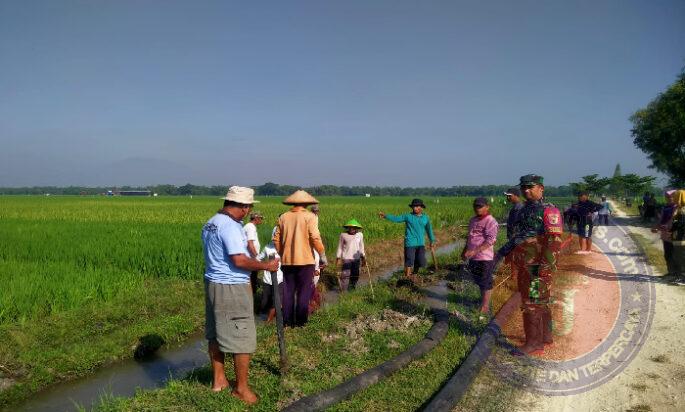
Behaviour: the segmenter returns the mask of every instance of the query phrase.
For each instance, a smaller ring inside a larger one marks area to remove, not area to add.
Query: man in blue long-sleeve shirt
[[[433,250],[435,243],[435,238],[429,217],[422,212],[426,207],[421,199],[413,199],[409,205],[412,209],[412,213],[407,213],[400,215],[393,215],[380,212],[380,217],[396,223],[405,223],[404,265],[405,269],[405,277],[411,278],[413,271],[418,271],[419,268],[426,266],[425,247],[425,242],[424,238],[427,233],[429,240],[429,247]]]

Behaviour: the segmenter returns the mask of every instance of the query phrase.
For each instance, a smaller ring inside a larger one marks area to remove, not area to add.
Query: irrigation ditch
[[[80,407],[90,408],[103,397],[131,397],[140,389],[152,389],[162,387],[171,379],[181,379],[189,373],[207,364],[206,342],[202,333],[192,335],[183,343],[179,345],[165,345],[153,354],[139,359],[131,358],[122,360],[104,367],[92,374],[82,378],[54,384],[34,394],[22,402],[3,406],[0,411],[14,411],[18,410],[35,411],[75,410]],[[441,256],[451,253],[460,246],[462,242],[456,241],[441,247],[436,252]],[[375,275],[374,279],[388,280],[400,267],[396,265]],[[326,296],[325,304],[335,304],[337,297],[337,291],[329,291]],[[361,278],[360,285],[367,283],[367,279]]]
[[[69,410],[94,407],[102,397],[131,397],[140,389],[152,389],[162,387],[171,379],[179,379],[208,364],[203,334],[193,336],[180,346],[163,348],[151,356],[143,359],[128,359],[107,367],[85,378],[53,385],[20,404],[10,405],[12,410],[42,411]],[[447,334],[451,313],[447,310],[448,291],[446,281],[442,279],[439,283],[419,290],[424,294],[424,302],[430,308],[434,323],[423,339],[395,357],[359,374],[331,389],[304,397],[288,405],[284,411],[300,411],[323,410],[388,377],[413,361],[422,357],[438,346]],[[497,319],[506,317],[505,313],[518,305],[513,298],[508,300],[492,321],[484,330],[469,354],[442,387],[424,405],[422,409],[433,411],[450,411],[466,390],[489,354],[500,333]],[[438,249],[438,256],[445,256],[461,246],[461,242],[454,242]],[[386,281],[401,267],[394,267],[373,277]],[[335,292],[329,292],[325,304],[334,304],[336,300]],[[465,317],[456,313],[461,321]]]

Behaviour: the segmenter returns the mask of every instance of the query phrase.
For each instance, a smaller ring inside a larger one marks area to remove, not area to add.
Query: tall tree
[[[610,183],[609,188],[610,193],[614,196],[623,195],[623,189],[621,180],[621,176],[622,176],[620,163],[617,163]]]
[[[583,185],[585,189],[591,194],[599,195],[604,189],[612,180],[608,178],[599,178],[597,173],[591,175],[583,176]]]
[[[670,177],[672,184],[677,185],[685,184],[685,68],[674,84],[658,96],[644,108],[637,111],[629,118],[633,124],[631,132],[636,146],[647,154],[652,163],[650,167],[666,174]]]

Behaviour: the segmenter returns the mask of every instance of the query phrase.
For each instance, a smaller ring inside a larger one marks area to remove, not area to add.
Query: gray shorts
[[[222,352],[234,354],[253,353],[256,348],[256,332],[254,320],[252,291],[249,283],[244,284],[228,285],[211,282],[205,279],[206,327],[205,336],[207,340],[217,342]]]

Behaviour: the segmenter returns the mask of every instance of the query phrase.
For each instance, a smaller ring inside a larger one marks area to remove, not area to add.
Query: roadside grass
[[[527,405],[524,399],[524,392],[521,388],[519,383],[514,384],[502,377],[501,373],[496,373],[497,369],[489,366],[501,362],[507,362],[506,358],[510,356],[507,350],[499,346],[495,346],[490,357],[462,398],[454,408],[452,412],[465,412],[469,411],[488,412],[498,412],[508,410],[538,410],[532,405]]]
[[[385,283],[375,286],[375,299],[371,298],[370,288],[364,288],[342,295],[336,305],[323,308],[312,316],[309,323],[304,328],[286,328],[286,342],[291,370],[284,376],[280,375],[278,345],[274,325],[259,325],[258,330],[258,350],[251,361],[250,384],[260,397],[260,402],[249,410],[262,411],[276,410],[303,396],[331,388],[349,378],[398,354],[424,337],[430,326],[428,309],[421,303],[422,296],[410,288],[395,288]],[[156,410],[182,410],[187,411],[216,410],[229,411],[247,409],[244,404],[231,396],[227,391],[217,394],[210,392],[211,370],[208,366],[193,371],[184,379],[170,381],[166,387],[158,390],[140,391],[132,398],[117,398],[105,397],[95,409],[99,411]],[[345,327],[360,317],[378,317],[387,308],[396,309],[409,316],[417,316],[427,319],[418,326],[402,330],[366,331],[361,339],[355,339],[347,334]],[[226,362],[229,378],[233,378],[230,362]]]
[[[332,411],[413,411],[417,410],[432,397],[451,376],[456,370],[466,356],[477,339],[476,331],[466,332],[467,328],[459,319],[451,318],[448,333],[444,340],[435,348],[423,357],[413,362],[388,378],[356,394],[352,397],[328,409]]]
[[[649,264],[656,268],[661,274],[666,274],[668,270],[662,251],[657,248],[644,236],[640,234],[631,232],[629,235],[633,241],[637,243],[644,252],[647,260]]]

